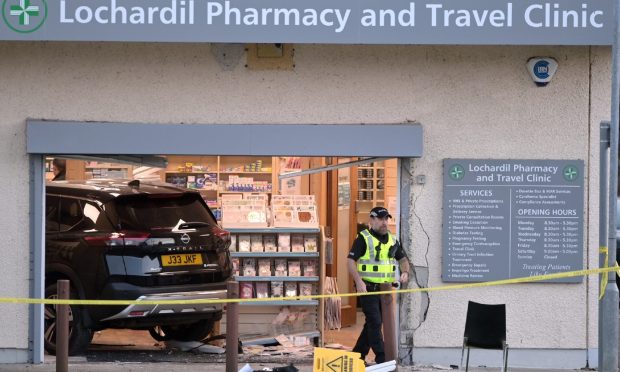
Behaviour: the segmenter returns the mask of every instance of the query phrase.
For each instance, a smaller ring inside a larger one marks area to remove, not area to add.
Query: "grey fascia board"
[[[163,124],[96,122],[50,121],[28,119],[27,123],[27,152],[33,154],[85,154],[109,155],[131,154],[154,155],[233,155],[268,156],[288,155],[299,156],[353,156],[376,157],[421,157],[423,149],[423,132],[421,124],[415,123],[383,124]]]

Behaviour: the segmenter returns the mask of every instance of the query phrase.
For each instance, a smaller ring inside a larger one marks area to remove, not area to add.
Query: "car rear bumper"
[[[181,303],[179,304],[134,304],[128,306],[118,313],[101,320],[102,321],[115,321],[125,319],[133,319],[135,320],[154,317],[176,317],[185,315],[192,318],[203,314],[221,313],[222,309],[222,304],[204,303],[195,303],[189,304]],[[211,290],[186,292],[155,293],[143,295],[137,298],[136,301],[150,301],[155,302],[176,300],[183,301],[209,299],[207,300],[227,299],[227,292],[224,288]]]

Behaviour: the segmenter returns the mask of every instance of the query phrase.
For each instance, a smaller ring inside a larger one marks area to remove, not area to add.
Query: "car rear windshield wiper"
[[[179,230],[186,229],[197,228],[210,226],[210,224],[205,222],[197,221],[195,222],[185,222],[177,226]]]

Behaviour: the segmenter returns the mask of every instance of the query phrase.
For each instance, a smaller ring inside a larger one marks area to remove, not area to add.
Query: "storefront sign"
[[[375,0],[260,0],[2,0],[2,21],[0,25],[0,40],[124,41],[167,42],[221,42],[363,44],[513,44],[540,45],[608,45],[612,44],[613,16],[612,12],[613,2],[601,0],[565,0],[552,2],[532,0],[517,1],[497,0],[426,0],[422,1],[396,0],[381,1]]]
[[[583,269],[583,236],[584,194],[583,160],[492,160],[446,159],[444,163],[443,228],[443,262],[442,279],[447,282],[477,282],[547,274]],[[581,276],[556,280],[558,282],[581,282]]]

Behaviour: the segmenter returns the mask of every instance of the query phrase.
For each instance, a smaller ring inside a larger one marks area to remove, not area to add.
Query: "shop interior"
[[[351,244],[358,231],[365,228],[369,210],[376,206],[386,206],[395,216],[389,227],[392,233],[398,233],[398,159],[392,159],[362,163],[359,158],[224,156],[176,156],[163,156],[167,167],[161,168],[128,163],[95,161],[76,158],[67,158],[65,180],[121,179],[163,182],[198,191],[223,228],[231,232],[232,242],[230,248],[235,278],[240,282],[241,297],[249,298],[330,293],[347,293],[355,291],[347,271],[346,258]],[[278,334],[297,335],[314,344],[340,344],[350,349],[360,333],[364,318],[353,296],[336,299],[301,301],[294,306],[275,301],[241,307],[239,324],[240,338],[246,345],[271,343]],[[105,330],[95,333],[91,347],[120,345],[153,346],[153,340],[146,331]],[[300,256],[280,260],[270,252],[278,252],[280,239],[290,240],[291,250],[300,252]],[[51,181],[54,177],[53,157],[45,157],[45,179]],[[283,280],[284,287],[278,288],[278,276],[286,277],[295,275],[302,276],[291,281]],[[215,327],[214,333],[225,333],[225,320]],[[321,171],[335,165],[343,165],[335,170]],[[262,271],[261,263],[267,262],[269,270]],[[253,267],[246,267],[249,256]],[[284,271],[277,270],[283,262]]]

